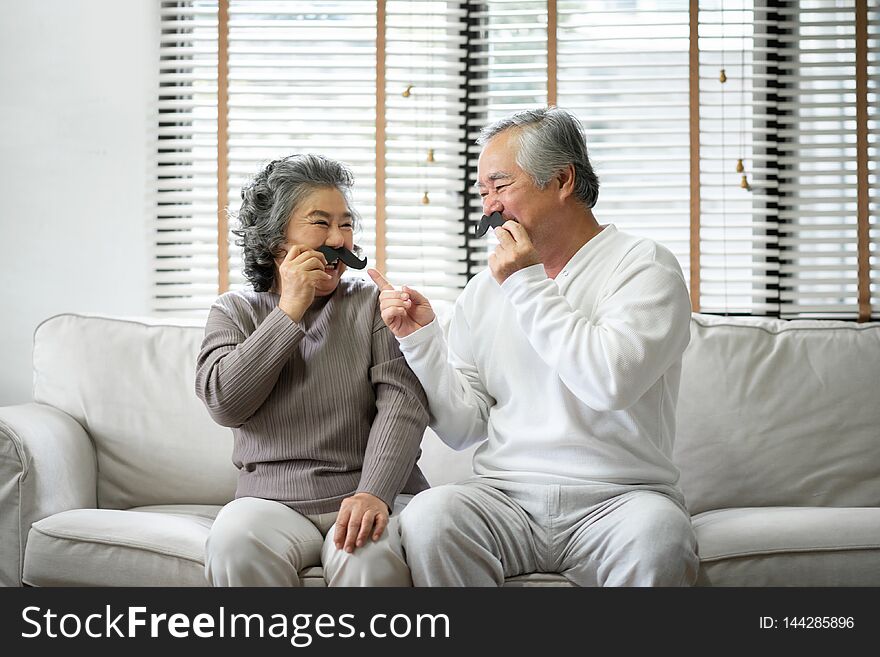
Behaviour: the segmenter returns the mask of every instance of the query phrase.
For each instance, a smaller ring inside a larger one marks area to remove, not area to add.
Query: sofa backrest
[[[88,432],[95,444],[98,466],[98,505],[103,508],[128,508],[134,506],[175,503],[225,504],[234,496],[237,472],[231,461],[232,431],[215,424],[194,392],[195,361],[204,333],[203,323],[175,320],[171,323],[153,319],[135,320],[67,314],[48,319],[36,329],[34,343],[34,400],[57,407],[75,418]]]
[[[674,459],[681,471],[680,484],[692,513],[721,508],[749,506],[880,506],[880,323],[858,324],[847,322],[729,318],[694,314],[691,323],[691,339],[683,360]],[[79,420],[94,440],[98,459],[98,504],[104,508],[176,503],[223,504],[233,498],[237,473],[231,462],[232,431],[214,424],[194,392],[195,363],[204,328],[199,320],[139,320],[68,314],[47,319],[36,331],[34,351],[34,401],[53,405]],[[420,465],[433,486],[469,477],[473,450],[452,452],[428,429]]]
[[[692,513],[721,508],[775,506],[880,506],[880,323],[860,324],[838,321],[731,318],[694,314],[691,323],[691,339],[683,360],[674,459],[681,471],[680,484]]]
[[[114,318],[96,315],[64,314],[49,318],[37,328],[34,340],[34,400],[57,407],[75,418],[88,432],[94,442],[98,461],[98,503],[101,508],[127,508],[146,505],[184,503],[224,504],[233,498],[238,473],[231,461],[233,437],[230,429],[215,424],[194,392],[195,363],[204,333],[204,321]],[[471,449],[459,453],[447,448],[429,428],[424,438],[420,465],[432,486],[457,481],[471,475]]]

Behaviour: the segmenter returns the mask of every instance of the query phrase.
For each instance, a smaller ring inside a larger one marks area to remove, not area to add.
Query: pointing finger
[[[393,287],[378,270],[370,268],[368,272],[371,278],[380,290],[393,290]]]

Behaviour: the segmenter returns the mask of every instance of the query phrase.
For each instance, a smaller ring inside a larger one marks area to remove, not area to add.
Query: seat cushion
[[[530,573],[528,574],[511,577],[506,579],[504,585],[506,587],[574,587],[575,585],[561,574],[551,573]]]
[[[506,579],[504,587],[574,587],[573,583],[560,574],[546,573],[530,573],[532,574],[520,575]],[[300,576],[303,586],[308,587],[322,587],[326,586],[321,566],[319,566],[304,569],[300,572]]]
[[[699,514],[693,520],[701,562],[698,585],[729,586],[880,586],[880,508],[820,508],[766,507],[716,510]]]
[[[26,548],[23,583],[32,586],[208,586],[204,572],[204,549],[211,525],[222,507],[214,505],[158,505],[121,510],[101,509],[79,509],[59,513],[34,523],[29,534]],[[323,572],[319,564],[301,569],[300,576],[303,586],[324,586]]]
[[[207,586],[204,571],[204,547],[211,525],[221,507],[205,505],[166,505],[119,510],[103,509],[78,509],[55,514],[34,524],[29,533],[25,556],[23,583],[34,586]]]

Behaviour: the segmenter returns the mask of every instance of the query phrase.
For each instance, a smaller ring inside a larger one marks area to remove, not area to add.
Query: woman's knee
[[[412,586],[410,572],[404,557],[400,542],[398,518],[393,518],[381,536],[377,541],[369,540],[362,546],[357,548],[351,553],[336,548],[332,532],[328,533],[322,549],[322,560],[325,580],[328,586],[366,586],[405,587]]]
[[[223,508],[213,524],[205,545],[205,569],[208,580],[215,585],[231,586],[298,585],[297,571],[304,565],[318,564],[322,534],[306,519],[287,508],[276,508],[273,502],[242,497]]]

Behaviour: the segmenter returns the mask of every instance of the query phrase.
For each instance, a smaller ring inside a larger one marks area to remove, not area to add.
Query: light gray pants
[[[502,586],[505,578],[535,572],[560,573],[578,586],[690,586],[696,579],[699,561],[696,555],[696,540],[690,519],[676,493],[659,487],[597,484],[569,486],[524,484],[485,478],[473,478],[461,483],[429,489],[417,495],[400,515],[403,546],[415,586]]]
[[[412,496],[402,494],[397,500],[389,524],[378,541],[368,540],[351,554],[336,548],[333,540],[337,512],[303,515],[276,501],[250,497],[239,498],[224,506],[213,523],[206,545],[205,565],[208,582],[215,586],[295,587],[301,585],[299,573],[303,568],[322,565],[327,586],[412,586],[411,577],[403,556],[399,538],[398,513]]]

